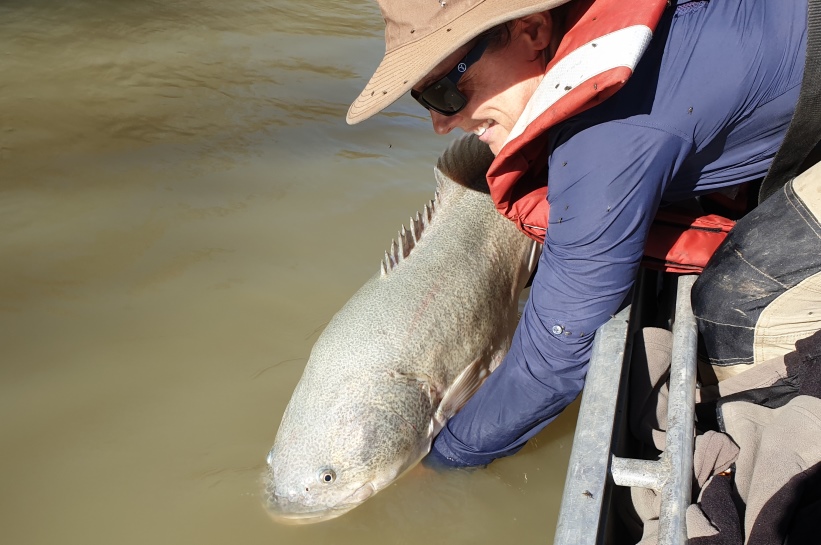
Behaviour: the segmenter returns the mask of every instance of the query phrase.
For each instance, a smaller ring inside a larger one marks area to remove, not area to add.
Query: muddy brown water
[[[290,544],[543,543],[553,536],[575,421],[576,404],[519,454],[480,470],[431,474],[418,468],[359,508],[338,519],[313,526],[289,527],[273,523],[261,507],[259,479],[280,419],[314,341],[331,316],[376,269],[397,228],[433,195],[432,165],[450,138],[435,137],[423,110],[406,98],[366,123],[350,127],[343,122],[346,110],[384,51],[381,16],[373,2],[214,0],[5,0],[0,3],[0,528],[0,542],[12,544]]]

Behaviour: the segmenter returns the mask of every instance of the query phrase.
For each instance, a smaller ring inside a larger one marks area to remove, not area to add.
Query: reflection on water
[[[0,534],[4,543],[227,543],[463,543],[501,539],[535,543],[552,537],[572,434],[572,410],[518,455],[482,470],[429,474],[419,467],[372,500],[340,519],[309,527],[283,527],[271,522],[260,506],[259,477],[282,413],[318,333],[338,308],[375,270],[397,227],[433,195],[432,164],[448,140],[434,136],[418,106],[405,98],[371,121],[350,128],[343,123],[346,109],[378,62],[383,48],[381,15],[372,1],[298,3],[284,0],[213,1],[7,0],[0,4],[0,366],[0,436],[4,473],[0,496]]]

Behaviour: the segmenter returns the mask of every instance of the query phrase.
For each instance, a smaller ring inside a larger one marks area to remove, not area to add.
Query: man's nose
[[[457,127],[461,121],[461,116],[459,113],[449,116],[445,116],[433,110],[429,110],[434,130],[438,135],[443,135],[447,134]]]

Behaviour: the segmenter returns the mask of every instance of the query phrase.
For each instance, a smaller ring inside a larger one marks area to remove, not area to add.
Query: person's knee
[[[821,272],[821,187],[821,167],[814,167],[776,193],[738,223],[718,249],[693,287],[692,301],[701,336],[702,356],[714,366],[749,365],[789,351],[795,338],[805,336],[815,328],[813,316],[821,314],[817,297],[812,297],[820,282],[812,278]]]

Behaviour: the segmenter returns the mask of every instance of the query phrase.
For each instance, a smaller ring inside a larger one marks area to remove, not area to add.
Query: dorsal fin
[[[425,205],[422,211],[410,218],[409,229],[403,224],[396,239],[392,242],[390,250],[386,252],[381,264],[381,276],[386,275],[411,253],[427,228],[433,220],[437,209],[443,201],[447,201],[450,193],[460,186],[486,193],[489,192],[485,176],[494,156],[487,145],[479,141],[475,135],[471,134],[452,142],[439,159],[434,169],[437,185],[435,197]]]
[[[489,193],[486,176],[488,170],[493,160],[494,156],[487,145],[482,142],[472,133],[452,142],[439,159],[435,169],[439,193],[447,193],[448,182],[453,182],[464,187],[485,193]]]
[[[406,229],[405,225],[403,224],[396,239],[392,241],[390,250],[386,252],[381,264],[381,273],[383,276],[399,264],[405,258],[409,255],[421,237],[425,229],[431,222],[435,214],[436,204],[439,198],[438,191],[435,199],[428,202],[424,207],[422,212],[417,212],[416,217],[411,217],[409,222],[410,228]]]

